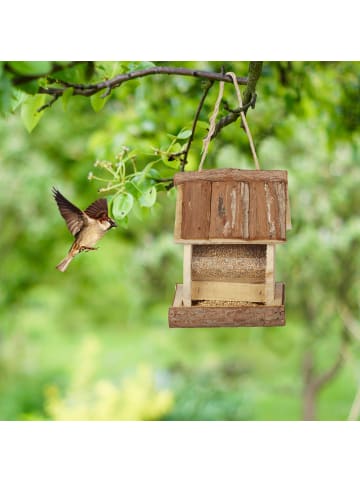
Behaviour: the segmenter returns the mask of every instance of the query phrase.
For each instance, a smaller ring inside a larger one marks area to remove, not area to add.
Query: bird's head
[[[99,221],[102,227],[105,231],[109,230],[114,227],[118,227],[117,223],[111,218],[110,217],[106,215],[99,219]]]

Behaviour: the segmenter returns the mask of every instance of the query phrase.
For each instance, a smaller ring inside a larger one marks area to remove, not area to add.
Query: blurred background
[[[99,183],[86,179],[98,158],[113,161],[124,145],[137,150],[145,163],[152,160],[152,148],[163,145],[169,135],[190,127],[202,93],[200,79],[180,77],[154,76],[131,81],[118,88],[101,111],[95,113],[87,98],[70,99],[66,109],[59,101],[45,111],[43,119],[29,135],[18,111],[0,120],[0,420],[357,420],[360,413],[360,273],[360,140],[360,62],[265,62],[257,87],[257,104],[247,115],[262,169],[288,169],[293,230],[289,231],[287,243],[277,248],[277,280],[286,282],[286,328],[168,329],[167,311],[173,300],[175,284],[182,279],[182,247],[173,243],[175,190],[159,192],[156,204],[144,214],[130,213],[128,225],[112,231],[101,241],[99,250],[76,258],[65,274],[54,270],[73,242],[52,198],[51,187],[55,186],[71,201],[83,209],[98,196]],[[246,136],[237,122],[224,129],[211,144],[205,167],[254,168]],[[247,76],[248,62],[157,62],[156,65],[170,65],[216,71],[235,71],[238,76]],[[190,153],[188,169],[197,169],[205,127],[199,127]],[[218,86],[213,85],[199,118],[207,123],[217,97]],[[236,109],[235,90],[227,84],[224,99]]]

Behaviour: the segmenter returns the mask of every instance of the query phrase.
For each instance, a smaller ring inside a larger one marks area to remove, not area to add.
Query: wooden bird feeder
[[[183,284],[177,284],[173,305],[169,310],[169,327],[229,327],[252,326],[281,326],[285,324],[285,310],[284,306],[285,290],[284,283],[275,283],[275,244],[286,242],[286,230],[290,228],[290,216],[288,198],[287,171],[273,170],[214,169],[195,172],[183,172],[175,175],[174,183],[178,190],[177,197],[174,240],[184,245]]]

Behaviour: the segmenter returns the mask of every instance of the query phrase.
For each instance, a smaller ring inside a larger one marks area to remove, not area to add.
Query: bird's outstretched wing
[[[81,210],[75,206],[62,195],[57,189],[53,187],[53,195],[56,202],[58,206],[60,212],[65,221],[70,232],[75,236],[79,232],[86,222],[86,218]]]
[[[105,218],[108,216],[108,211],[107,200],[104,198],[99,198],[86,208],[84,212],[90,217],[94,219],[98,219]]]

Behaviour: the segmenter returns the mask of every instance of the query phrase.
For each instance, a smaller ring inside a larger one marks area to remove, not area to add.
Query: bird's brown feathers
[[[69,201],[55,188],[53,188],[53,192],[54,198],[58,206],[60,212],[65,221],[70,232],[75,236],[81,229],[84,225],[85,221],[85,217],[83,212]]]
[[[103,198],[98,199],[88,206],[85,211],[81,210],[64,197],[56,188],[53,188],[53,195],[61,214],[65,221],[70,232],[75,236],[76,236],[79,232],[87,223],[87,217],[95,219],[103,219],[108,217],[108,211],[107,200]]]
[[[104,198],[100,198],[95,201],[85,209],[85,213],[90,217],[96,219],[108,218],[108,211],[107,200]]]

